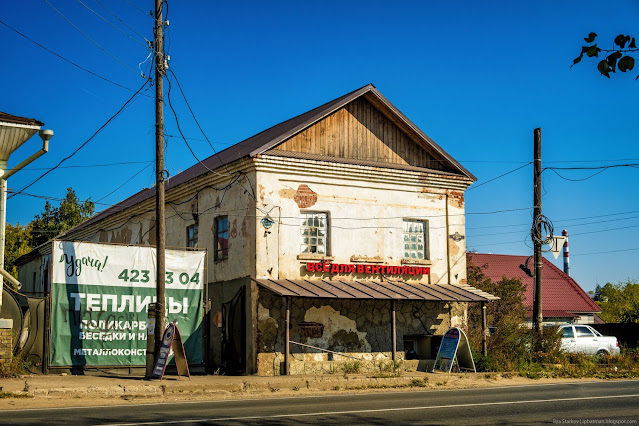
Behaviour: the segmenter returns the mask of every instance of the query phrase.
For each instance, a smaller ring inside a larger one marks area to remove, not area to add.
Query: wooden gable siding
[[[279,151],[286,151],[383,163],[406,165],[448,171],[454,171],[446,167],[448,162],[433,156],[425,146],[417,143],[369,102],[362,98],[358,98],[315,124],[273,148]]]

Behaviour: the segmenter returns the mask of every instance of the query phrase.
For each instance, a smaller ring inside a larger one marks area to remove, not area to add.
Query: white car
[[[563,352],[578,353],[583,353],[589,355],[620,355],[620,350],[619,345],[616,337],[612,336],[603,336],[595,329],[587,325],[568,324],[560,326],[559,331],[563,336],[561,340],[561,348]]]

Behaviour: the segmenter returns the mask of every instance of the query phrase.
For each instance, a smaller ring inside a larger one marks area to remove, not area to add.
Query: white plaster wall
[[[428,188],[419,183],[417,172],[412,172],[416,178],[408,182],[380,182],[379,169],[363,170],[358,177],[348,172],[354,168],[348,165],[333,165],[328,169],[324,167],[315,167],[316,163],[309,161],[299,171],[265,170],[258,168],[258,205],[256,243],[257,248],[256,276],[260,278],[285,278],[290,279],[309,278],[305,266],[306,260],[298,260],[301,242],[299,217],[301,211],[325,211],[329,213],[330,253],[336,263],[353,263],[350,256],[380,257],[386,265],[400,265],[403,257],[403,219],[425,219],[429,221],[429,244],[431,264],[430,283],[447,283],[447,244],[450,243],[451,283],[466,282],[465,239],[457,242],[447,236],[458,232],[461,236],[465,235],[464,209],[462,191],[442,188]],[[306,208],[300,208],[294,197],[301,185],[306,185],[318,195],[315,204]],[[258,222],[267,212],[276,223],[267,231]],[[449,208],[449,230],[446,229],[446,204],[448,198]],[[412,280],[424,282],[429,277],[418,277]],[[447,197],[447,193],[455,193],[457,198]],[[340,275],[324,274],[333,277]]]
[[[255,204],[253,192],[255,187],[255,172],[248,172],[228,189],[221,189],[229,182],[229,178],[212,175],[202,177],[181,186],[179,196],[174,196],[171,191],[167,191],[166,218],[166,248],[184,248],[187,244],[186,227],[198,222],[198,248],[208,249],[208,282],[224,281],[251,275],[255,268],[254,257],[255,229]],[[155,204],[151,199],[142,213],[135,214],[132,208],[117,214],[118,220],[106,219],[116,223],[108,223],[104,220],[91,225],[89,229],[82,230],[82,234],[68,234],[65,239],[106,243],[156,245],[155,214]],[[227,260],[215,261],[213,256],[214,230],[214,218],[224,215],[229,217],[229,254]]]

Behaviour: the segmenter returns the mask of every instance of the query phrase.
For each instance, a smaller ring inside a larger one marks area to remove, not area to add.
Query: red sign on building
[[[307,272],[322,272],[336,274],[347,274],[351,273],[375,275],[379,274],[386,275],[403,275],[418,276],[427,275],[431,272],[429,267],[415,266],[399,266],[387,265],[365,264],[345,264],[322,262],[317,263],[313,262],[307,262],[306,266]]]

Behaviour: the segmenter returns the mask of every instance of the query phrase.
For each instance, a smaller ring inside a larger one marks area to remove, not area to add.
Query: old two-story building
[[[413,348],[419,359],[434,359],[438,342],[450,326],[467,326],[466,303],[485,303],[494,297],[466,285],[466,264],[464,191],[476,178],[408,119],[372,85],[368,85],[272,127],[216,154],[171,178],[166,185],[166,247],[196,247],[208,249],[208,297],[212,303],[206,317],[211,329],[205,339],[209,371],[273,374],[332,371],[343,361],[369,360],[368,366],[404,359],[404,349]],[[109,243],[155,245],[155,190],[149,187],[63,234],[58,239]],[[42,246],[22,258],[20,272],[25,291],[48,293],[50,244]]]

